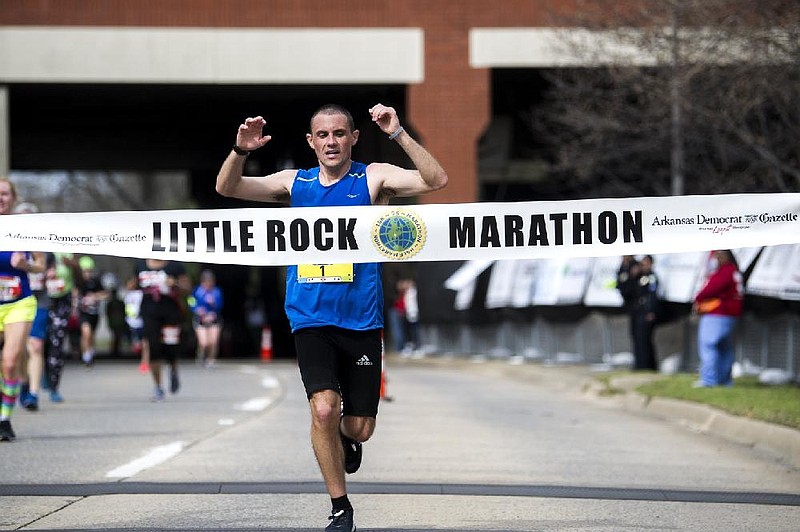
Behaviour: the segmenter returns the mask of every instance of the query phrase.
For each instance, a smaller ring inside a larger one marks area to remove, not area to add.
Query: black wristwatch
[[[249,155],[250,151],[244,150],[239,147],[235,144],[234,144],[232,148],[233,151],[237,154],[242,156],[246,156]]]

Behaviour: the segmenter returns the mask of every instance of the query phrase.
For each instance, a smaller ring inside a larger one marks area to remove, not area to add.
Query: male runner
[[[361,446],[374,432],[379,400],[383,325],[383,296],[380,263],[335,265],[336,269],[347,270],[349,282],[313,282],[324,276],[318,267],[300,265],[288,267],[285,307],[295,338],[299,368],[310,405],[312,446],[332,502],[332,513],[327,531],[355,531],[353,509],[347,496],[345,474],[355,472],[361,464]],[[350,113],[339,105],[325,105],[313,114],[306,139],[319,160],[319,166],[308,170],[285,170],[263,177],[242,177],[247,153],[265,146],[272,137],[261,132],[266,123],[263,117],[248,118],[239,127],[235,144],[218,173],[216,189],[221,195],[249,200],[290,202],[291,206],[338,206],[387,204],[392,196],[414,196],[443,188],[448,180],[446,172],[430,153],[413,139],[401,126],[394,108],[378,104],[368,110],[374,123],[406,152],[416,169],[411,171],[388,163],[364,164],[351,160],[351,151],[359,136]]]

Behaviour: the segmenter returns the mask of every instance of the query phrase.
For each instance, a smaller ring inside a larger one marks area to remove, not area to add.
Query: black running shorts
[[[99,321],[99,315],[86,313],[81,311],[79,314],[79,324],[88,323],[90,326],[92,331],[96,331]]]
[[[330,326],[301,329],[294,333],[299,368],[308,399],[316,392],[324,390],[332,390],[338,392],[342,398],[344,415],[371,417],[377,416],[380,393],[383,342],[381,329],[362,331],[351,330]]]

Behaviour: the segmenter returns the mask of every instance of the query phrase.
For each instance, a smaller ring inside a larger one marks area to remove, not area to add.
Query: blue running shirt
[[[12,267],[10,262],[13,252],[9,251],[0,251],[0,304],[11,303],[32,295],[32,293],[29,282],[28,273],[22,270]]]
[[[352,330],[367,330],[383,328],[383,294],[380,263],[363,263],[361,264],[301,265],[288,266],[287,273],[285,309],[293,332],[307,327],[335,326]],[[308,170],[299,170],[292,185],[291,207],[372,205],[367,183],[366,164],[353,162],[348,173],[337,182],[329,186],[322,185],[319,180],[319,167]]]

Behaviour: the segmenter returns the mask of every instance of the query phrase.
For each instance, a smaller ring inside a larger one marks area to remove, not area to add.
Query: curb
[[[709,406],[676,399],[655,397],[649,399],[637,393],[632,392],[625,395],[639,396],[632,401],[626,401],[625,407],[630,410],[633,403],[639,402],[642,406],[639,408],[662,418],[682,421],[695,430],[741,444],[764,450],[779,456],[781,460],[796,468],[800,468],[800,431],[779,425],[733,415]]]
[[[612,379],[610,385],[615,388],[625,390],[618,395],[622,408],[629,411],[642,412],[680,423],[695,431],[719,437],[729,441],[769,452],[792,467],[800,469],[800,430],[776,424],[734,415],[711,406],[673,398],[647,396],[634,391],[630,382],[620,382],[616,379]],[[605,387],[592,378],[584,387],[584,392],[600,400],[608,399],[600,394]],[[636,385],[647,380],[642,378]],[[622,376],[620,380],[628,378]]]

